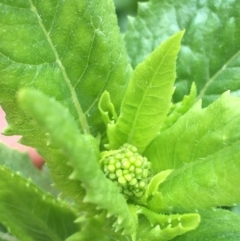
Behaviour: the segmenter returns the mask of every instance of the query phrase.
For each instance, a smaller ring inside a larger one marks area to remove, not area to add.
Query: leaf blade
[[[165,119],[170,107],[170,103],[173,90],[173,85],[176,76],[175,73],[176,58],[180,47],[180,42],[184,32],[179,32],[164,42],[142,63],[134,70],[132,78],[130,82],[121,107],[121,112],[116,124],[109,125],[108,134],[110,141],[110,146],[112,149],[116,149],[124,143],[129,143],[137,147],[142,153],[149,143],[157,134],[161,125]]]

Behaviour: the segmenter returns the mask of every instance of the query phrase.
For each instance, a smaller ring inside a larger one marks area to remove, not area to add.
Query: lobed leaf
[[[176,76],[175,71],[176,59],[180,46],[180,42],[184,32],[179,32],[161,44],[157,49],[153,51],[149,57],[136,67],[134,71],[122,103],[121,108],[120,115],[115,124],[109,124],[108,129],[108,134],[110,145],[110,149],[117,149],[126,142],[136,146],[141,153],[155,137],[167,115],[170,107],[170,104],[173,91],[173,85]]]
[[[230,89],[233,95],[239,96],[240,82],[239,74],[240,68],[240,44],[239,40],[240,36],[240,20],[239,16],[240,6],[240,2],[236,0],[230,1],[213,1],[181,0],[177,1],[171,0],[150,0],[152,1],[140,3],[137,18],[129,18],[128,29],[124,39],[132,66],[135,67],[144,60],[152,50],[158,46],[160,42],[181,29],[186,29],[177,65],[178,75],[174,97],[174,102],[179,101],[188,93],[193,81],[196,83],[198,92],[198,99],[203,99],[203,105],[206,106],[215,100],[225,91]]]
[[[76,213],[66,204],[59,200],[57,200],[52,196],[42,191],[38,188],[29,180],[24,179],[19,175],[12,172],[6,167],[1,166],[0,169],[0,221],[8,228],[10,232],[20,240],[33,241],[51,241],[61,241],[63,240],[75,232],[79,230],[79,225],[73,223],[76,218]]]
[[[238,241],[240,237],[239,227],[240,225],[240,217],[227,210],[221,210],[218,209],[214,210],[204,211],[206,212],[201,211],[200,214],[202,220],[198,228],[181,236],[175,238],[171,241],[191,241],[195,240],[208,241]]]
[[[99,151],[96,140],[93,136],[86,134],[81,134],[76,122],[67,109],[53,99],[50,98],[36,90],[24,89],[19,94],[19,100],[22,108],[30,114],[49,135],[51,141],[62,149],[68,157],[68,162],[72,169],[71,175],[64,180],[75,180],[80,181],[79,190],[80,194],[84,189],[84,202],[96,204],[98,209],[106,209],[108,212],[108,216],[116,215],[118,225],[127,230],[126,232],[132,232],[131,227],[132,218],[125,199],[120,193],[118,187],[111,181],[105,177],[100,167],[99,160]],[[83,198],[76,193],[76,199]],[[66,187],[70,186],[70,183],[66,183]],[[54,168],[51,172],[55,172]]]

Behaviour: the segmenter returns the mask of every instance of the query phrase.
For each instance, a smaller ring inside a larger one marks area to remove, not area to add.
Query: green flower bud
[[[116,172],[117,177],[119,177],[123,176],[123,171],[120,169],[119,168]]]
[[[129,144],[125,144],[118,149],[120,150],[105,152],[104,153],[101,160],[102,168],[106,176],[113,181],[118,185],[122,193],[127,197],[134,197],[132,196],[140,197],[143,195],[147,185],[150,179],[151,169],[151,164],[146,157],[142,157],[138,152],[137,148]]]
[[[114,172],[115,170],[115,166],[110,164],[109,166],[108,164],[108,171],[110,172]]]

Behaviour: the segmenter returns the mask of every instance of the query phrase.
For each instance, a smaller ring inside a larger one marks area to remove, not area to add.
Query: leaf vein
[[[89,126],[86,118],[84,114],[83,113],[82,108],[79,101],[78,100],[77,94],[66,72],[66,70],[61,61],[58,53],[54,46],[53,42],[52,42],[51,38],[42,22],[42,21],[35,6],[32,1],[33,0],[29,0],[29,1],[31,8],[32,11],[36,17],[39,25],[45,36],[48,43],[49,43],[51,50],[52,50],[56,60],[56,62],[61,72],[62,72],[63,78],[65,81],[70,91],[71,96],[73,100],[73,103],[77,112],[78,118],[79,121],[83,131],[85,134],[90,133]]]
[[[216,73],[210,78],[209,79],[204,86],[200,92],[196,99],[196,102],[204,96],[206,91],[207,91],[208,87],[213,83],[222,72],[223,71],[227,68],[227,67],[233,60],[239,56],[240,52],[240,50],[230,58]]]

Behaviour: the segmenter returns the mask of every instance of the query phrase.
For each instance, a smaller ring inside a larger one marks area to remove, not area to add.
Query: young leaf
[[[184,212],[186,211],[191,212],[200,209],[205,209],[220,206],[231,206],[240,201],[239,186],[235,184],[239,182],[240,162],[240,152],[239,147],[240,141],[238,141],[233,144],[225,147],[217,152],[204,158],[200,158],[172,172],[162,184],[160,185],[159,190],[160,193],[156,193],[149,198],[148,204],[149,208],[156,211],[175,212]]]
[[[6,167],[0,166],[0,220],[10,231],[10,232],[20,240],[33,241],[47,241],[45,240],[54,241],[61,241],[79,230],[79,226],[73,223],[76,217],[75,212],[69,208],[70,207],[58,199],[58,201],[52,196],[43,192],[34,185],[31,181],[24,179],[19,175],[13,173]]]
[[[112,122],[117,120],[117,116],[114,105],[113,104],[111,101],[109,92],[105,91],[104,91],[100,98],[98,106],[100,112],[102,116],[104,122],[106,126]]]
[[[240,98],[229,96],[228,91],[216,101],[208,107],[203,109],[201,107],[201,102],[196,103],[186,114],[179,118],[176,123],[156,138],[150,145],[144,153],[152,164],[152,168],[155,173],[168,169],[175,169],[184,166],[189,163],[205,158],[218,152],[224,148],[233,145],[240,137],[240,108],[239,110],[240,102]],[[221,158],[224,163],[224,158]]]
[[[83,201],[96,204],[98,209],[106,209],[108,212],[108,216],[116,215],[118,225],[126,229],[126,232],[132,232],[131,227],[132,218],[125,199],[120,193],[118,187],[111,181],[105,177],[100,167],[99,160],[99,151],[96,140],[91,135],[81,134],[75,121],[66,108],[53,99],[48,97],[37,90],[26,89],[19,92],[19,101],[24,110],[31,114],[39,124],[49,135],[51,141],[64,151],[68,158],[69,165],[71,165],[73,170],[69,178],[67,179],[81,181],[80,192],[83,186],[86,193]],[[53,173],[56,170],[52,170]]]
[[[110,149],[116,149],[125,143],[129,143],[137,147],[140,152],[142,153],[152,139],[155,138],[169,110],[173,89],[173,85],[176,76],[175,69],[177,55],[180,48],[180,42],[183,35],[183,31],[176,34],[164,42],[155,50],[151,54],[145,61],[138,65],[133,74],[122,103],[120,115],[116,123],[108,125],[108,135],[110,143]]]
[[[239,61],[239,56],[240,42],[237,40],[240,38],[239,19],[240,2],[235,0],[231,1],[217,1],[179,0],[178,1],[172,0],[150,0],[152,1],[140,3],[137,18],[129,18],[128,30],[124,39],[126,43],[128,53],[133,67],[144,60],[153,49],[157,47],[160,42],[181,29],[187,29],[183,39],[183,46],[180,53],[177,65],[178,75],[174,100],[179,101],[188,93],[193,81],[196,83],[198,92],[198,99],[202,98],[204,107],[216,99],[225,91],[230,89],[234,95],[239,95],[240,84],[239,77],[240,66]]]
[[[154,212],[148,209],[143,207],[139,207],[138,213],[144,215],[149,220],[150,225],[143,219],[140,218],[140,225],[138,237],[139,237],[141,241],[156,241],[154,240],[162,241],[166,241],[171,240],[175,237],[186,233],[197,228],[200,222],[200,216],[198,213],[180,214],[165,215]]]
[[[200,212],[201,218],[201,222],[199,227],[193,231],[187,233],[183,235],[176,237],[171,241],[191,241],[195,240],[208,241],[238,241],[240,238],[240,233],[239,229],[240,225],[240,217],[226,210],[222,210],[216,209],[218,210],[210,211]]]
[[[190,91],[189,95],[185,96],[184,97],[182,101],[173,105],[171,108],[170,112],[167,117],[161,129],[161,133],[162,132],[170,127],[177,121],[179,117],[183,115],[194,105],[196,97],[197,92],[195,83],[193,83],[191,88]]]

